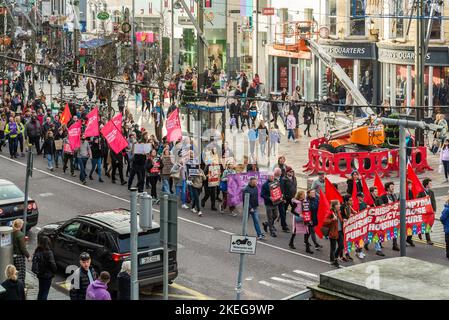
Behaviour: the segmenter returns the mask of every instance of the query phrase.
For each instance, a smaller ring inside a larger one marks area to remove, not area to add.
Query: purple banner
[[[258,185],[259,203],[263,203],[263,199],[260,196],[262,186],[268,179],[268,173],[264,172],[250,172],[248,173],[243,173],[228,175],[228,184],[227,188],[228,192],[228,199],[227,204],[230,206],[236,206],[243,203],[243,190],[248,184],[251,177],[256,177],[258,180]]]

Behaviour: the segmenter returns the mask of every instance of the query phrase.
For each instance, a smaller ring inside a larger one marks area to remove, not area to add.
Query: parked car
[[[117,276],[120,271],[122,262],[130,258],[130,212],[125,209],[115,209],[78,216],[67,221],[44,226],[37,236],[49,236],[57,265],[65,270],[69,266],[79,266],[79,255],[83,252],[88,252],[92,258],[92,265],[98,274],[102,271],[108,271],[111,276],[110,291],[117,291]],[[138,259],[138,278],[140,287],[158,286],[163,283],[163,249],[160,239],[160,227],[157,223],[153,222],[151,230],[145,231],[139,228],[138,245],[139,250]],[[169,281],[173,281],[178,276],[177,259],[177,254],[176,250],[169,249]]]
[[[14,220],[19,218],[23,218],[24,212],[24,203],[25,197],[23,192],[12,182],[4,179],[0,179],[0,225],[4,226],[7,225],[11,225]],[[37,225],[39,213],[37,204],[34,200],[28,197],[27,224],[27,231],[33,227]]]

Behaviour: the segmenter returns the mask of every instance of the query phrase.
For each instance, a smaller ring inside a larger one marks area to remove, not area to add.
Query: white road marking
[[[288,290],[288,288],[284,286],[279,286],[281,285],[270,283],[272,282],[263,281],[259,281],[259,284],[275,289],[288,295],[290,295],[297,291],[296,289]]]
[[[252,281],[254,278],[252,276],[250,277],[245,278],[245,281]]]
[[[287,278],[296,281],[300,283],[302,283],[306,286],[311,285],[309,284],[315,283],[315,282],[309,279],[300,278],[289,274],[284,273],[281,275],[285,278]]]
[[[54,196],[54,194],[50,192],[46,193],[44,193],[37,195],[40,197],[49,197]]]
[[[50,173],[39,169],[33,169],[33,170],[71,184],[88,190],[93,191],[106,196],[128,203],[130,203],[130,200],[122,198],[106,192],[84,185]],[[330,262],[293,251],[273,245],[262,241],[258,241],[258,244],[272,248],[281,251],[288,253],[306,258],[312,260],[324,263],[328,265],[330,264]],[[215,229],[214,227],[181,217],[178,216],[178,219],[186,222],[194,224],[213,230]],[[20,165],[26,168],[26,165],[16,160],[11,159],[0,154],[0,158],[1,158]],[[235,234],[225,230],[217,230],[223,233],[231,235]],[[161,212],[157,209],[153,209],[155,212]]]
[[[294,287],[305,289],[306,287],[303,283],[299,283],[298,281],[293,280],[285,279],[278,277],[271,277],[271,280],[277,281]]]
[[[301,270],[295,270],[292,272],[294,272],[301,275],[309,277],[316,279],[320,278],[319,277],[318,275],[311,273],[306,272]]]

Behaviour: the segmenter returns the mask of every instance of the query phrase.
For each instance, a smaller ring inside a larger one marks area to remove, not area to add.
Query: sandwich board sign
[[[257,252],[256,251],[257,238],[255,237],[236,235],[232,235],[231,237],[230,248],[230,252],[232,253],[243,254],[248,254],[253,255]]]

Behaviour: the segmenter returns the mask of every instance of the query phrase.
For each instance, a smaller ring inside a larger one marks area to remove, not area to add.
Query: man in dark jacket
[[[99,137],[94,137],[92,142],[91,145],[91,155],[92,153],[91,160],[91,170],[89,176],[89,180],[93,180],[92,174],[96,169],[99,178],[99,182],[104,182],[101,177],[102,169],[102,152]]]
[[[26,134],[28,138],[30,144],[34,145],[36,148],[38,156],[39,155],[41,154],[40,144],[40,140],[42,132],[42,128],[39,121],[38,120],[36,114],[33,112],[30,122],[26,125]]]
[[[385,205],[398,201],[398,199],[395,193],[394,192],[394,183],[392,182],[387,182],[385,185],[386,194],[382,195],[381,200],[382,200],[382,204]],[[393,246],[392,250],[395,251],[400,251],[397,241],[397,238],[393,238]]]
[[[369,188],[371,196],[374,202],[374,205],[377,206],[381,206],[383,204],[381,199],[378,195],[378,191],[377,187],[374,186]]]
[[[311,189],[307,191],[307,200],[309,203],[309,208],[311,212],[312,222],[312,224],[309,224],[308,229],[309,227],[309,232],[314,243],[315,247],[315,249],[319,249],[323,247],[323,246],[318,243],[315,232],[315,228],[318,224],[318,214],[319,200],[316,194],[316,190],[312,189]]]
[[[274,223],[278,216],[278,205],[282,203],[283,200],[273,199],[271,194],[273,189],[280,188],[280,182],[275,180],[273,172],[268,174],[268,179],[262,186],[261,192],[261,196],[264,200],[266,210],[267,218],[267,222],[263,222],[263,226],[266,233],[269,227],[271,237],[277,237],[275,230]]]
[[[284,212],[288,212],[288,209],[290,205],[293,213],[294,208],[291,200],[295,197],[297,189],[297,182],[294,171],[291,167],[287,167],[286,172],[286,176],[281,178],[281,188],[284,198],[285,201],[284,206]]]
[[[426,178],[421,182],[423,183],[424,191],[419,193],[416,198],[423,198],[427,196],[429,196],[431,201],[432,207],[435,214],[437,210],[435,195],[432,189],[432,181],[430,178]],[[430,237],[430,233],[425,233],[426,239],[428,245],[433,245],[433,242],[432,242]],[[422,235],[420,233],[418,236],[420,240],[422,239]]]
[[[353,186],[354,180],[356,181],[357,189],[357,193],[362,192],[363,194],[363,187],[362,183],[360,179],[360,175],[358,171],[354,170],[351,174],[351,178],[347,179],[347,194],[352,195],[353,191]]]
[[[70,300],[86,300],[86,291],[89,285],[97,279],[97,275],[95,271],[91,265],[91,258],[89,254],[83,251],[80,256],[80,268],[76,269],[72,276],[70,294]]]
[[[112,183],[116,184],[116,171],[118,170],[121,183],[121,185],[124,185],[128,183],[124,180],[123,173],[123,156],[122,152],[116,153],[111,149],[110,150],[111,159],[112,167],[112,171],[111,175]]]
[[[265,236],[262,232],[260,228],[259,220],[258,205],[259,207],[258,197],[257,178],[255,177],[251,177],[249,182],[247,186],[243,191],[243,198],[245,198],[245,193],[249,193],[250,197],[249,198],[249,215],[251,215],[257,235],[259,240],[264,240]]]

